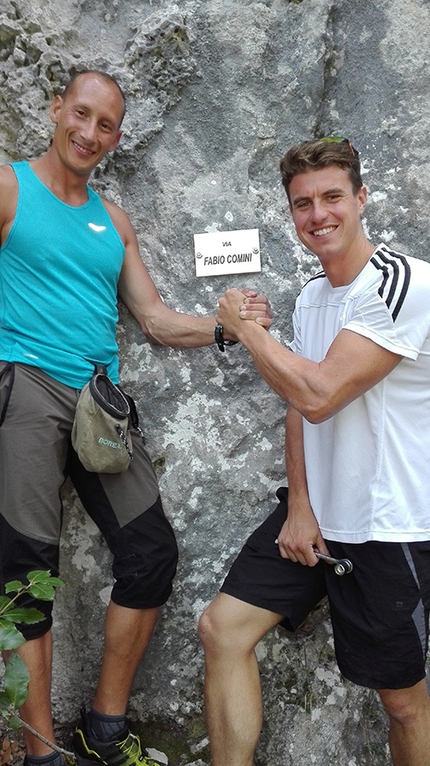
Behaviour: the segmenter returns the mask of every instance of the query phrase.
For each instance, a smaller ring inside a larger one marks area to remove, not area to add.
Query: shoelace
[[[141,747],[139,738],[131,733],[129,735],[125,741],[119,744],[119,749],[131,758],[137,757],[138,761],[142,761],[144,756],[141,751]]]
[[[141,761],[145,760],[145,766],[160,766],[157,761],[150,758],[145,758],[141,751],[141,745],[139,737],[135,735],[130,732],[127,738],[122,742],[118,743],[119,749],[128,757]]]

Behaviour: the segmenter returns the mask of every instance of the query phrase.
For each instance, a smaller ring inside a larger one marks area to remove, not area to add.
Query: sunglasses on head
[[[353,156],[358,159],[359,157],[359,153],[348,139],[340,136],[325,136],[316,140],[327,143],[346,143],[349,147]]]

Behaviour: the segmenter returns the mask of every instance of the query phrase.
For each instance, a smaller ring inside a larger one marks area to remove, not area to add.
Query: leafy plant
[[[7,583],[4,589],[5,595],[0,596],[0,651],[4,652],[5,662],[5,669],[3,681],[3,689],[0,693],[0,712],[3,716],[12,730],[17,730],[23,727],[55,750],[64,754],[68,762],[74,761],[74,755],[60,748],[46,739],[20,718],[18,711],[27,699],[30,678],[28,669],[23,659],[16,651],[26,640],[16,625],[28,625],[43,621],[44,615],[38,608],[21,606],[17,604],[19,598],[26,594],[43,601],[53,601],[55,589],[62,586],[63,582],[46,571],[37,570],[28,573],[27,578],[29,583],[25,584],[17,580]]]

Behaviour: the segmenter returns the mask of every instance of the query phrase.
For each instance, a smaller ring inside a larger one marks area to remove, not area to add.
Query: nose
[[[325,207],[320,200],[314,200],[312,208],[312,218],[313,222],[320,222],[325,219],[327,215],[327,211]]]
[[[87,119],[84,124],[80,129],[80,133],[82,137],[86,142],[90,143],[94,143],[96,139],[97,125],[97,120]]]

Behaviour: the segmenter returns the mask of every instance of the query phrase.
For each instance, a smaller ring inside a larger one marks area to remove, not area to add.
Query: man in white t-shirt
[[[261,691],[254,646],[276,623],[294,631],[318,602],[328,594],[338,665],[346,679],[377,690],[390,721],[389,743],[394,766],[430,766],[430,701],[424,680],[429,628],[430,592],[430,383],[430,264],[367,241],[360,219],[366,204],[366,190],[362,182],[358,153],[346,138],[328,137],[301,143],[289,150],[281,162],[281,173],[296,231],[301,242],[318,257],[323,270],[307,283],[298,298],[294,314],[294,338],[289,351],[255,323],[239,323],[247,299],[237,290],[229,290],[220,301],[217,321],[246,347],[262,377],[288,404],[286,427],[286,462],[289,487],[278,490],[279,505],[248,540],[228,574],[220,592],[201,617],[200,632],[206,655],[206,705],[214,766],[251,766],[262,723]],[[342,577],[316,554],[351,560],[353,570]]]

